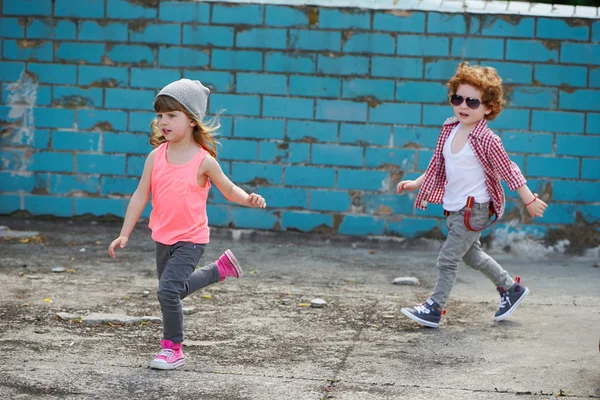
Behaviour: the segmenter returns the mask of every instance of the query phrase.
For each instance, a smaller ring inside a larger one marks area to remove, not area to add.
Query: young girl
[[[212,181],[228,200],[243,205],[256,208],[266,208],[265,200],[258,194],[248,194],[229,180],[224,174],[216,158],[216,144],[212,135],[220,126],[214,123],[208,126],[202,123],[205,114],[209,90],[198,81],[183,79],[165,86],[154,99],[154,108],[157,114],[151,125],[154,134],[149,143],[156,147],[147,158],[140,182],[129,203],[120,235],[108,248],[109,255],[115,259],[115,249],[124,247],[152,192],[152,210],[149,223],[156,246],[156,257],[159,282],[157,294],[163,316],[163,338],[160,342],[162,349],[149,365],[153,369],[174,369],[184,364],[184,356],[181,349],[183,340],[183,316],[181,299],[202,288],[231,276],[239,279],[243,272],[236,258],[230,250],[225,251],[218,260],[199,269],[195,269],[209,241],[209,230],[206,209],[207,197]]]
[[[428,203],[443,203],[444,213],[447,217],[448,236],[442,247],[437,260],[438,278],[434,292],[423,304],[400,310],[404,315],[422,325],[437,328],[447,301],[456,279],[458,262],[462,259],[469,266],[482,272],[496,285],[501,297],[499,309],[495,314],[495,320],[500,321],[511,315],[529,292],[528,288],[520,284],[519,276],[513,280],[499,264],[482,250],[479,239],[481,230],[488,227],[492,214],[501,219],[505,205],[505,198],[500,179],[505,181],[511,191],[516,190],[532,217],[542,217],[547,205],[530,191],[518,166],[510,160],[504,149],[500,138],[487,127],[487,120],[491,121],[501,112],[504,103],[503,98],[502,81],[494,68],[477,66],[473,67],[465,61],[458,66],[456,75],[447,83],[450,103],[453,107],[455,117],[448,119],[444,124],[433,156],[425,173],[414,181],[401,181],[397,187],[397,192],[420,190],[414,206],[424,210]]]

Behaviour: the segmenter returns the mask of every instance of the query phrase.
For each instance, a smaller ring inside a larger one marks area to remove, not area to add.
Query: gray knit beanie
[[[197,80],[192,80],[184,78],[169,84],[162,89],[154,99],[154,104],[159,96],[167,96],[176,100],[188,111],[201,122],[206,113],[207,102],[210,90]]]

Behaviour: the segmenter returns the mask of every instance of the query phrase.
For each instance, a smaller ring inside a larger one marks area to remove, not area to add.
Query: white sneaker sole
[[[510,310],[503,314],[497,317],[495,315],[494,320],[497,321],[502,321],[513,313],[524,299],[526,298],[529,292],[529,290],[526,286],[524,294],[520,297]]]
[[[159,362],[158,362],[154,360],[150,363],[150,368],[154,369],[165,370],[172,370],[184,365],[185,361],[184,359],[180,359],[173,363]]]
[[[238,274],[238,278],[242,277],[244,274],[244,272],[239,263],[237,259],[234,255],[230,249],[229,249],[224,252],[224,253],[227,257],[236,270],[237,274]]]
[[[401,311],[405,316],[414,321],[424,326],[434,328],[438,328],[440,323],[436,323],[424,320],[411,313],[408,309],[402,308]]]

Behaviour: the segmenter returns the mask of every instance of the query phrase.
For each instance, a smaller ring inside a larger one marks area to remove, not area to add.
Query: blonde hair
[[[204,124],[188,111],[176,100],[168,96],[160,95],[155,101],[154,108],[157,113],[164,113],[172,111],[182,111],[188,118],[196,123],[193,132],[194,141],[209,153],[212,157],[216,158],[217,154],[216,148],[217,144],[214,137],[220,126],[217,115],[211,119],[208,124]],[[167,141],[159,126],[158,118],[154,118],[150,124],[153,134],[150,140],[150,144],[155,147]]]
[[[502,110],[504,105],[503,95],[502,80],[495,68],[484,66],[472,66],[467,62],[463,62],[457,66],[456,73],[448,82],[447,86],[449,90],[448,95],[449,100],[455,94],[460,84],[467,84],[474,87],[482,93],[481,103],[492,111],[484,117],[490,121],[496,118]]]

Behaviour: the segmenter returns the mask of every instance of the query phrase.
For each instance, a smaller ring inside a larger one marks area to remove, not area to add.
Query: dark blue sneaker
[[[405,316],[418,323],[425,326],[434,328],[438,328],[440,320],[442,315],[445,314],[445,310],[442,310],[440,306],[431,299],[427,299],[425,303],[417,305],[413,308],[402,308],[401,311]]]
[[[520,277],[516,276],[513,285],[508,291],[498,287],[497,289],[501,297],[499,305],[499,310],[495,314],[494,321],[501,321],[512,314],[529,293],[529,289],[520,283]]]

